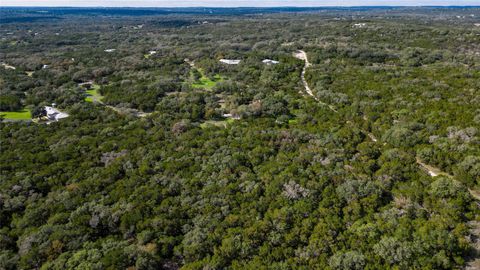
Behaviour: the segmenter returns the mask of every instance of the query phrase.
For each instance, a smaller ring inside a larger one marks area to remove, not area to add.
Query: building
[[[230,118],[236,120],[238,120],[242,118],[237,114],[225,113],[221,115],[225,118]]]
[[[237,65],[239,64],[241,60],[225,59],[220,59],[219,61],[226,64],[233,65]]]
[[[366,26],[366,23],[356,23],[352,26],[355,28],[362,28]]]
[[[45,106],[46,115],[49,121],[57,121],[61,119],[69,117],[70,116],[66,113],[61,112],[53,107],[47,106]]]
[[[261,62],[268,65],[278,64],[281,62],[274,60],[269,59],[265,59]]]
[[[83,87],[87,90],[89,90],[93,88],[93,81],[86,81],[88,82],[83,82],[78,84],[78,86]]]

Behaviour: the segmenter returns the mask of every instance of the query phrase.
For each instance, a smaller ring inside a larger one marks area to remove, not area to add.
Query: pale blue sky
[[[0,6],[104,6],[127,7],[190,7],[199,6],[222,7],[257,6],[261,7],[270,6],[358,6],[381,5],[393,5],[397,6],[401,5],[412,6],[435,5],[480,5],[480,0],[300,0],[296,1],[292,0],[268,0],[264,1],[258,0],[231,0],[227,1],[221,0],[201,0],[197,1],[189,0],[176,0],[172,1],[158,0],[140,0],[136,1],[132,0],[0,0]]]

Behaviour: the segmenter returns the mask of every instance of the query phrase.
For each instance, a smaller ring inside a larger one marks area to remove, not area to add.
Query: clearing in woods
[[[193,88],[200,88],[208,90],[210,90],[219,82],[223,81],[223,79],[220,75],[216,74],[213,78],[213,80],[205,75],[203,69],[199,68],[193,68],[191,72],[191,78],[193,82],[192,85]],[[201,77],[197,80],[195,80],[194,75],[194,69],[198,71],[200,73]]]
[[[20,111],[12,111],[0,112],[0,117],[1,115],[4,119],[15,120],[29,120],[33,117],[31,117],[31,113],[28,109],[24,109]]]
[[[97,84],[93,84],[92,87],[92,89],[86,90],[87,97],[85,99],[86,102],[89,102],[102,103],[102,99],[104,98],[98,91],[100,88],[101,87]]]

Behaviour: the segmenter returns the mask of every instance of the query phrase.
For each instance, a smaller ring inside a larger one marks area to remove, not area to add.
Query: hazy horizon
[[[332,7],[377,6],[480,6],[479,0],[460,0],[456,1],[448,0],[427,0],[423,1],[413,0],[401,0],[397,1],[387,0],[346,0],[340,1],[330,0],[322,1],[310,0],[294,1],[290,0],[280,1],[276,0],[262,1],[243,0],[231,1],[212,0],[190,1],[169,1],[159,0],[161,1],[149,0],[134,1],[128,0],[102,0],[98,1],[92,0],[72,0],[68,1],[56,0],[3,0],[0,6],[5,7],[99,7],[149,7],[153,8],[196,7],[230,7],[228,8],[237,7]]]

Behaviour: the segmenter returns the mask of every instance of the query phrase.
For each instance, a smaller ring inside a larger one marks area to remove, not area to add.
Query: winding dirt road
[[[306,70],[307,68],[311,66],[311,64],[308,59],[306,52],[302,50],[299,50],[293,54],[298,59],[303,60],[305,63],[301,73],[301,79],[305,89],[306,93],[312,97],[319,103],[323,105],[328,107],[331,111],[337,112],[337,111],[334,106],[328,104],[322,101],[315,96],[312,91],[305,78]]]
[[[480,221],[476,220],[471,220],[473,221],[468,222],[468,225],[470,233],[470,240],[472,241],[472,245],[474,249],[474,253],[471,257],[467,259],[466,264],[464,270],[475,270],[480,269]],[[457,181],[453,176],[433,166],[427,164],[423,162],[420,158],[416,157],[416,161],[419,166],[424,170],[432,177],[441,176],[445,176],[450,178],[454,181]],[[475,200],[480,201],[480,192],[469,188],[468,190],[471,195]]]
[[[426,164],[418,157],[416,157],[416,161],[418,165],[426,171],[430,176],[435,177],[441,175],[447,176],[453,179],[454,178],[450,175],[444,172],[443,172],[439,169],[430,165]]]
[[[305,91],[309,96],[313,97],[316,101],[322,105],[326,106],[331,110],[336,113],[338,113],[334,106],[328,104],[322,101],[314,95],[308,83],[305,78],[306,70],[307,68],[311,66],[311,64],[308,59],[306,52],[302,50],[298,50],[298,51],[294,53],[294,57],[298,59],[303,60],[305,63],[301,73],[301,79],[305,89]],[[365,134],[374,142],[378,142],[377,138],[371,133],[361,130],[364,134]],[[348,120],[346,124],[351,124]],[[366,118],[363,119],[367,120]]]
[[[0,63],[0,65],[2,65],[5,69],[9,69],[16,70],[16,67],[12,66],[2,62],[3,63]]]
[[[475,253],[471,258],[467,259],[467,261],[464,269],[469,270],[480,269],[480,221],[473,220],[468,223],[473,248],[474,246]],[[331,105],[327,104],[316,97],[313,93],[305,78],[306,70],[311,64],[308,59],[306,52],[302,50],[299,50],[293,54],[298,59],[303,60],[305,63],[301,73],[301,78],[305,91],[308,95],[312,97],[318,102],[323,105],[328,106],[328,108],[337,113],[337,110]],[[438,168],[427,164],[423,162],[420,158],[416,157],[416,162],[420,168],[427,172],[431,177],[441,176],[445,176],[450,178],[456,181],[453,176],[447,173],[442,171]],[[480,191],[468,189],[469,192],[474,199],[480,201]],[[378,142],[377,138],[371,133],[361,130],[366,134],[367,134],[371,141]],[[364,120],[368,120],[365,117]],[[349,124],[349,121],[346,122]]]

